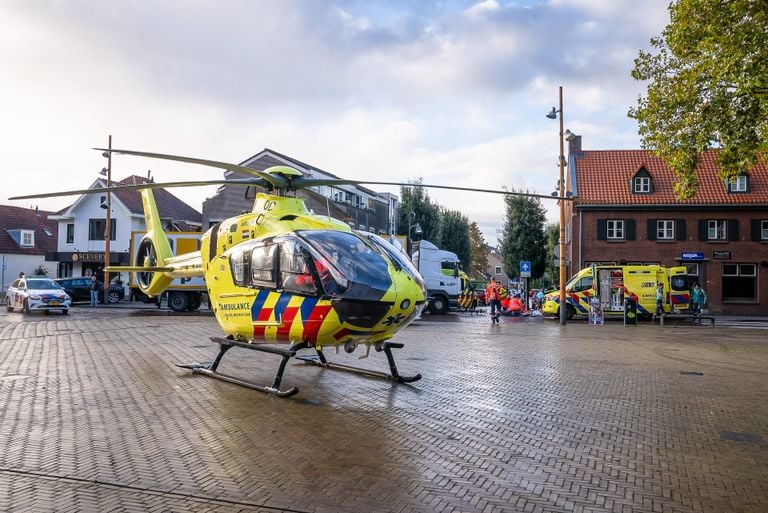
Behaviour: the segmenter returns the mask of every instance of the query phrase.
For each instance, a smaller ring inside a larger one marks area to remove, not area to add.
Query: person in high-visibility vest
[[[496,281],[495,277],[492,277],[490,282],[486,288],[486,301],[490,306],[491,323],[499,323],[499,317],[501,313],[501,297],[500,290],[502,285]]]

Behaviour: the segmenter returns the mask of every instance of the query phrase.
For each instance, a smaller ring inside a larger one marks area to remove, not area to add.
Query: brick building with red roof
[[[50,274],[55,274],[56,263],[46,263],[45,254],[56,249],[57,241],[57,222],[48,218],[54,213],[41,210],[5,205],[0,205],[0,292],[4,291],[12,281],[18,277],[21,271],[30,276],[37,270],[43,268]]]
[[[644,150],[581,150],[581,135],[569,141],[567,188],[577,199],[566,204],[566,236],[569,259],[572,263],[569,274],[592,264],[659,264],[667,266],[686,265],[693,282],[698,281],[707,292],[710,312],[727,314],[764,314],[768,312],[768,166],[762,162],[734,181],[727,183],[717,176],[716,149],[704,153],[698,167],[698,189],[690,199],[678,200],[673,189],[675,178],[673,171],[653,152]]]

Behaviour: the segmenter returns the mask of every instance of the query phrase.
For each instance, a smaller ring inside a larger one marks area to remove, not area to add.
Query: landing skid
[[[209,363],[185,364],[176,365],[179,367],[189,369],[194,373],[204,375],[280,397],[288,397],[296,394],[299,390],[296,386],[286,390],[280,390],[283,374],[288,360],[296,355],[297,350],[308,347],[305,343],[294,344],[287,349],[282,349],[256,344],[251,344],[223,338],[211,337],[212,341],[220,345],[220,350],[213,362]],[[218,372],[217,369],[224,355],[230,349],[235,346],[279,355],[282,357],[271,386],[260,384],[230,375]]]
[[[401,348],[405,346],[402,343],[384,342],[381,347],[377,347],[376,350],[385,352],[389,364],[391,375],[384,372],[371,370],[363,368],[328,362],[322,350],[316,348],[316,356],[299,356],[295,358],[309,364],[318,366],[332,370],[336,370],[348,372],[395,381],[402,383],[409,383],[417,381],[422,378],[421,374],[417,374],[413,376],[401,376],[398,371],[394,358],[391,352],[392,348]]]
[[[329,369],[350,372],[402,383],[410,383],[421,379],[421,373],[413,376],[400,376],[392,352],[392,348],[403,348],[403,343],[384,342],[381,346],[377,346],[376,351],[385,351],[390,369],[390,374],[383,372],[328,362],[322,350],[315,348],[317,356],[296,357],[297,351],[308,348],[308,344],[303,342],[291,345],[288,349],[277,348],[260,344],[251,344],[224,338],[212,337],[212,341],[220,345],[220,350],[213,362],[186,364],[179,364],[178,367],[192,370],[193,374],[200,374],[280,397],[288,397],[294,395],[299,391],[296,386],[282,391],[280,387],[287,362],[294,357],[307,363]],[[223,357],[231,347],[237,347],[275,354],[282,357],[271,386],[257,383],[230,375],[218,372],[217,369]]]

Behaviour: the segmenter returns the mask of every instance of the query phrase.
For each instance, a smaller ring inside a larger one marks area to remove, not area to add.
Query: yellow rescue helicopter
[[[391,350],[404,346],[389,339],[419,316],[427,301],[423,278],[404,254],[389,242],[374,234],[354,231],[342,221],[309,212],[302,198],[296,197],[296,191],[316,186],[352,184],[411,185],[405,183],[312,178],[291,167],[277,166],[261,171],[225,162],[140,151],[94,148],[99,151],[185,162],[245,173],[254,178],[138,184],[20,196],[9,199],[24,199],[83,194],[99,194],[121,190],[139,190],[142,198],[147,232],[139,244],[137,266],[110,266],[107,270],[136,272],[139,288],[151,298],[160,295],[175,278],[205,277],[210,306],[225,336],[211,338],[220,348],[213,362],[179,365],[198,373],[285,398],[298,392],[297,388],[280,389],[288,359],[295,358],[327,369],[348,371],[408,384],[422,378],[421,374],[401,375]],[[219,222],[202,235],[200,250],[175,257],[161,224],[152,189],[210,185],[214,184],[256,186],[268,191],[256,193],[252,211]],[[271,384],[259,384],[217,371],[223,357],[232,346],[280,355],[281,360]],[[342,346],[350,354],[360,345],[364,345],[367,357],[371,347],[386,354],[389,373],[329,362],[322,349]],[[458,187],[423,185],[437,188],[519,195],[553,199],[543,195]],[[314,356],[296,356],[303,349],[315,350]]]

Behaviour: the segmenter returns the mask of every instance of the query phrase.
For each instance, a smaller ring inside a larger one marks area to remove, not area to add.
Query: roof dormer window
[[[653,183],[650,174],[645,167],[641,167],[634,176],[631,181],[631,192],[634,194],[651,194],[653,191]]]
[[[749,192],[749,184],[748,175],[741,175],[730,179],[727,184],[729,194],[730,193],[742,193]]]
[[[35,244],[34,239],[34,231],[28,230],[21,230],[20,235],[20,247],[34,247]]]

